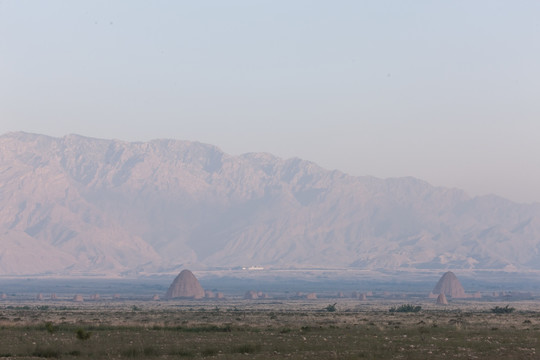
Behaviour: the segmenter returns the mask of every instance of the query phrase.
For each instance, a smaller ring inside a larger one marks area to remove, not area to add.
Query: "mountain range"
[[[316,268],[393,269],[467,269],[517,271],[540,270],[540,204],[520,204],[495,196],[469,197],[463,190],[436,187],[412,177],[383,179],[367,176],[358,177],[324,169],[311,162],[296,158],[282,159],[262,152],[232,156],[211,145],[194,142],[162,139],[145,142],[128,142],[69,135],[61,138],[18,132],[0,136],[0,275],[91,275],[114,276],[154,274],[175,271],[186,266],[202,269],[223,269],[254,266],[278,269]]]

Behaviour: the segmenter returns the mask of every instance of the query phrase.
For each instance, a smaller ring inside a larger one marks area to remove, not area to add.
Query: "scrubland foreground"
[[[242,301],[208,302],[187,301],[179,302],[98,302],[81,304],[54,302],[0,303],[0,358],[21,359],[53,358],[70,359],[308,359],[440,359],[444,358],[473,359],[539,359],[540,355],[538,351],[540,336],[540,304],[533,302],[511,303],[517,310],[511,313],[496,314],[490,310],[496,305],[507,305],[481,302],[455,304],[445,307],[437,307],[431,303],[414,303],[423,309],[413,313],[390,312],[389,308],[399,306],[399,302],[381,304],[348,300],[338,301],[333,308],[326,300],[310,301],[279,301],[257,302]]]

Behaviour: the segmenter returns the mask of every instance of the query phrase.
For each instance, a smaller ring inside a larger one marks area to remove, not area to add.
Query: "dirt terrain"
[[[81,303],[55,301],[0,302],[0,357],[12,359],[50,358],[73,359],[123,359],[127,358],[156,359],[206,358],[214,359],[427,359],[457,358],[462,359],[537,359],[540,336],[540,303],[533,301],[514,302],[510,304],[516,311],[498,314],[491,312],[495,306],[504,307],[506,303],[474,301],[455,301],[447,306],[435,305],[434,300],[414,301],[412,308],[420,306],[419,312],[389,312],[406,303],[399,300],[360,301],[352,299],[318,300],[277,300],[259,301],[237,300],[213,301],[118,301],[106,300]]]

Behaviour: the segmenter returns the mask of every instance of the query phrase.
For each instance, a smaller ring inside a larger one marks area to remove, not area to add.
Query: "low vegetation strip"
[[[401,312],[406,313],[411,312],[415,313],[420,311],[421,310],[421,306],[416,306],[409,304],[405,304],[398,307],[393,307],[389,309],[389,312],[393,313],[394,312]]]
[[[320,311],[327,304],[321,303],[311,310],[280,307],[296,305],[278,304],[266,311],[245,309],[241,311],[228,311],[149,309],[142,307],[135,313],[127,305],[125,311],[87,308],[76,310],[50,310],[36,326],[36,315],[24,309],[0,309],[3,320],[0,326],[0,357],[14,358],[107,359],[113,358],[132,359],[210,359],[214,358],[231,359],[351,359],[406,358],[415,359],[472,358],[537,359],[538,340],[540,336],[540,311],[514,311],[504,316],[491,312],[489,306],[480,309],[463,311],[457,309],[449,310],[423,309],[417,312],[396,311],[390,312],[379,308],[365,307],[353,311],[342,304],[336,307],[336,311]],[[19,318],[15,323],[9,319]]]

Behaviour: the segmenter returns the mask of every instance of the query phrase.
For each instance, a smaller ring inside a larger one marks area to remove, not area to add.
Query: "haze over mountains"
[[[540,204],[517,204],[496,196],[470,197],[460,190],[435,187],[415,178],[378,179],[371,177],[353,177],[337,171],[327,171],[310,162],[298,159],[281,159],[268,154],[258,153],[231,156],[210,145],[187,141],[161,140],[134,143],[87,138],[74,135],[58,138],[26,133],[9,133],[0,137],[0,275],[132,275],[176,271],[184,266],[203,268],[254,266],[289,268],[438,269],[540,270]]]

